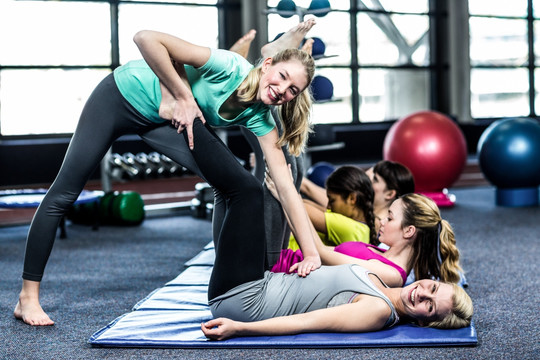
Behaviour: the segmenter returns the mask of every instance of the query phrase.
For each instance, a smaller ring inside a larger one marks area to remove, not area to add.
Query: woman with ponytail
[[[387,217],[382,219],[379,235],[379,240],[390,248],[387,250],[368,244],[357,242],[346,242],[334,247],[324,245],[320,240],[315,243],[324,265],[358,264],[374,272],[390,287],[402,286],[406,283],[408,274],[413,271],[416,279],[436,279],[444,282],[459,283],[462,270],[459,261],[459,253],[451,225],[445,220],[441,218],[440,212],[436,204],[426,196],[418,194],[406,194],[395,200],[389,208]],[[280,258],[271,270],[275,272],[294,272],[296,268],[296,262],[302,260],[302,254],[299,250],[295,251],[287,249],[282,251]]]
[[[457,283],[460,279],[460,273],[462,270],[459,264],[459,252],[457,247],[454,233],[450,224],[445,220],[441,218],[440,212],[436,204],[428,197],[417,194],[402,196],[399,200],[402,204],[403,213],[402,226],[405,227],[409,226],[415,228],[415,233],[412,253],[409,261],[408,268],[414,270],[415,279],[441,279],[441,281]]]

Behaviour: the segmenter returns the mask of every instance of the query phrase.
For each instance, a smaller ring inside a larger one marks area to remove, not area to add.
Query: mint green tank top
[[[193,94],[207,122],[214,127],[225,127],[235,125],[244,126],[258,136],[266,135],[275,127],[275,123],[270,114],[268,106],[259,102],[246,109],[234,119],[225,119],[219,115],[219,109],[244,80],[253,66],[241,56],[233,52],[211,48],[211,55],[207,63],[200,67],[185,66]],[[148,119],[157,123],[168,121],[159,117],[159,107],[161,100],[161,92],[159,84],[159,80],[144,60],[134,60],[114,70],[115,80],[120,92],[132,106]]]

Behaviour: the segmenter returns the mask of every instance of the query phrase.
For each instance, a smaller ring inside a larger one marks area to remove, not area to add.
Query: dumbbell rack
[[[150,179],[171,178],[191,174],[186,170],[166,157],[157,153],[153,153],[147,154],[139,153],[135,155],[131,153],[126,153],[122,155],[114,153],[110,148],[101,162],[101,184],[102,190],[106,193],[113,191],[113,181],[124,183],[131,181]],[[191,200],[172,202],[147,204],[143,207],[147,216],[161,216],[190,214],[199,218],[208,218],[211,214],[213,210],[213,192],[211,192],[212,199],[209,199],[207,187],[207,183],[197,183]],[[160,194],[147,194],[142,197],[147,198],[162,195]],[[178,192],[170,195],[178,196]]]

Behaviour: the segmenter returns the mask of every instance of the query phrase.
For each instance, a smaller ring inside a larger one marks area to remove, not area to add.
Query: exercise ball
[[[335,167],[331,164],[326,162],[318,162],[309,168],[307,172],[307,178],[316,184],[322,187],[325,187],[325,182],[328,177],[331,173],[335,171]]]
[[[282,0],[278,3],[277,8],[278,11],[289,12],[295,12],[296,10],[296,4],[291,0]],[[280,13],[279,15],[285,18],[288,18],[294,15],[293,13]]]
[[[324,55],[326,47],[324,42],[319,38],[317,37],[312,37],[313,41],[312,52],[312,56],[320,56]]]
[[[313,97],[317,101],[325,101],[330,100],[333,96],[334,88],[332,82],[326,77],[320,75],[316,75],[313,79],[311,85],[311,89]]]
[[[316,16],[321,17],[327,15],[330,10],[330,2],[327,0],[312,0],[309,6],[308,11],[315,11],[312,13]],[[327,11],[322,11],[325,10]]]
[[[536,120],[528,118],[520,119],[503,119],[494,122],[483,132],[479,140],[477,150],[480,167],[486,179],[496,187],[496,205],[511,206],[529,206],[538,205],[538,187],[540,183],[540,123]]]
[[[465,139],[459,127],[448,117],[440,112],[432,111],[420,111],[402,118],[392,125],[385,137],[383,145],[383,159],[399,162],[409,168],[414,177],[416,190],[420,192],[439,192],[453,184],[460,175],[466,163],[467,153],[467,147]]]

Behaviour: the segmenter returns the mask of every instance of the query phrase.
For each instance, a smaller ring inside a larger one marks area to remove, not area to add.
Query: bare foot
[[[229,50],[233,52],[235,52],[239,54],[245,58],[247,58],[251,44],[251,43],[254,39],[256,34],[256,30],[252,29],[249,31],[234,43]]]
[[[302,46],[301,50],[305,51],[306,52],[311,55],[312,55],[313,46],[314,42],[314,40],[310,38],[311,39],[306,39],[305,43]]]
[[[20,298],[19,302],[18,302],[14,311],[14,317],[30,325],[39,326],[43,326],[54,325],[54,321],[52,321],[49,317],[43,310],[38,302],[32,301],[29,299],[24,300]]]
[[[53,325],[54,323],[43,310],[39,302],[39,296],[40,282],[28,280],[24,279],[22,289],[19,296],[19,300],[15,308],[14,313],[15,318],[19,319],[30,325],[40,326]]]
[[[261,49],[261,53],[264,58],[271,57],[280,51],[289,48],[298,48],[307,33],[316,23],[314,19],[308,19],[294,27],[289,30],[276,40],[265,45]]]

